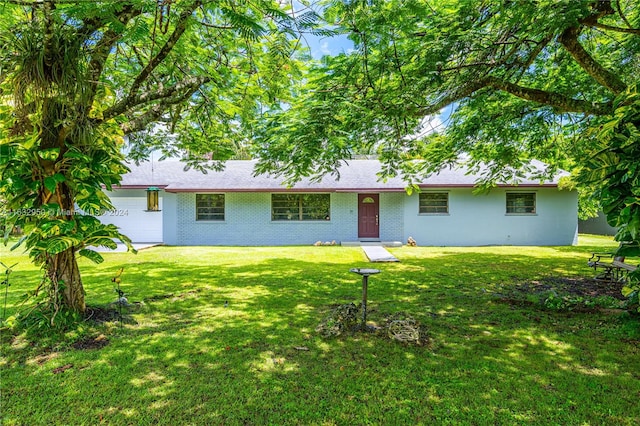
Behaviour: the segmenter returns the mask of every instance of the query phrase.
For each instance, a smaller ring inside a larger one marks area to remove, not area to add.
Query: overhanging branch
[[[619,77],[604,67],[593,58],[583,47],[578,41],[578,37],[581,31],[581,27],[572,27],[565,30],[560,36],[559,41],[571,55],[574,59],[581,67],[586,72],[600,84],[608,89],[615,94],[619,94],[625,90],[627,86]]]
[[[627,33],[631,34],[640,35],[640,29],[636,28],[625,28],[617,27],[599,23],[595,22],[597,23],[592,24],[593,27],[598,28],[603,30],[607,30],[616,32]]]
[[[486,86],[494,88],[511,94],[522,99],[550,106],[558,110],[563,112],[582,113],[590,115],[606,115],[612,112],[612,102],[600,103],[590,102],[569,97],[559,93],[546,91],[539,89],[524,87],[493,77],[485,78]]]
[[[181,95],[166,99],[153,106],[146,112],[138,116],[133,118],[129,121],[124,123],[120,126],[125,135],[140,131],[146,128],[151,123],[158,120],[162,115],[166,113],[170,106],[182,103],[188,100],[198,89],[198,87],[196,87],[191,90]]]
[[[211,81],[211,77],[205,76],[187,78],[179,82],[173,86],[167,88],[161,87],[156,91],[143,93],[139,95],[126,97],[111,107],[104,111],[102,120],[99,122],[106,121],[120,115],[125,114],[142,105],[159,100],[168,99],[178,96],[182,97],[182,93],[187,93],[192,94],[203,85]]]
[[[470,96],[482,89],[489,88],[502,91],[525,100],[549,106],[561,112],[576,113],[580,113],[590,115],[607,115],[612,113],[612,102],[590,102],[569,97],[559,93],[546,91],[539,89],[525,87],[494,77],[485,77],[450,92],[432,104],[421,108],[414,114],[417,116],[423,116],[435,114],[445,107]]]
[[[143,84],[159,64],[161,64],[167,57],[185,31],[187,22],[190,18],[193,12],[202,4],[202,0],[196,0],[181,13],[175,28],[173,32],[159,51],[149,62],[136,78],[133,83],[129,91],[129,96],[135,96],[137,92]]]
[[[91,109],[101,75],[104,69],[104,66],[116,42],[122,37],[123,33],[114,31],[113,29],[107,29],[96,43],[89,62],[89,74],[90,88],[86,105]],[[116,14],[116,18],[121,24],[126,25],[129,21],[142,13],[142,10],[134,8],[130,5],[126,5]]]

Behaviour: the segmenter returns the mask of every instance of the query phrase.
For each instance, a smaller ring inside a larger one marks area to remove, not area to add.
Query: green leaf
[[[57,183],[61,183],[65,181],[66,179],[64,175],[60,173],[55,173],[52,177]]]
[[[12,251],[16,249],[28,238],[28,234],[26,234],[22,236],[10,249]]]
[[[54,177],[50,176],[44,179],[44,184],[47,190],[52,193],[55,192],[57,186],[57,182]]]
[[[46,149],[40,150],[38,152],[38,156],[45,160],[55,161],[58,156],[60,151],[60,149],[58,148],[50,148]]]
[[[0,145],[0,164],[4,163],[10,159],[15,155],[16,149],[14,145],[4,143]]]
[[[621,291],[623,296],[628,298],[633,295],[634,292],[638,291],[636,288],[625,286],[624,285]]]
[[[78,253],[82,256],[86,257],[87,258],[97,264],[103,263],[104,259],[98,252],[88,249],[80,249]]]
[[[44,248],[48,254],[57,254],[65,251],[72,248],[76,245],[78,245],[82,242],[75,238],[67,236],[57,236],[49,239],[45,241]]]

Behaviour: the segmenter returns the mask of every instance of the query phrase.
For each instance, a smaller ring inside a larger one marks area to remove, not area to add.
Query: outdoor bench
[[[599,268],[601,271],[594,279],[611,282],[621,282],[626,281],[627,275],[630,272],[634,272],[639,267],[624,262],[625,258],[624,256],[615,256],[611,253],[598,253],[594,252],[588,262],[588,266],[592,267],[597,273]],[[602,260],[605,256],[610,258],[612,260]]]

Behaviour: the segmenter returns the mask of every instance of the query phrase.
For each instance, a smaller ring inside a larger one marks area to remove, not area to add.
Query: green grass
[[[122,287],[131,301],[144,301],[144,306],[131,314],[131,323],[84,324],[63,338],[34,341],[2,331],[1,412],[3,425],[107,424],[164,425],[308,424],[319,425],[365,424],[582,425],[640,425],[639,318],[612,311],[577,312],[549,310],[538,304],[508,304],[499,296],[523,281],[553,276],[576,277],[594,275],[585,264],[590,252],[616,247],[610,238],[581,236],[579,247],[404,247],[391,250],[401,263],[373,265],[383,271],[369,280],[369,320],[381,323],[386,315],[400,311],[408,312],[428,328],[430,343],[421,347],[397,343],[369,333],[323,339],[314,331],[332,306],[360,299],[360,278],[348,270],[353,267],[371,267],[359,248],[333,247],[234,248],[192,247],[159,247],[132,254],[107,254],[105,264],[81,263],[89,305],[105,305],[116,299],[111,277],[124,266]],[[5,265],[19,262],[11,276],[6,315],[17,311],[22,294],[35,286],[41,274],[25,257],[2,249],[0,256]],[[73,339],[97,337],[102,333],[109,343],[101,349],[73,349]]]

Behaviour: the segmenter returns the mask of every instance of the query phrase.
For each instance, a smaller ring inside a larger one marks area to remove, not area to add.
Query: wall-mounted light
[[[155,187],[149,187],[146,189],[147,197],[147,211],[160,211],[159,206],[159,188]]]

